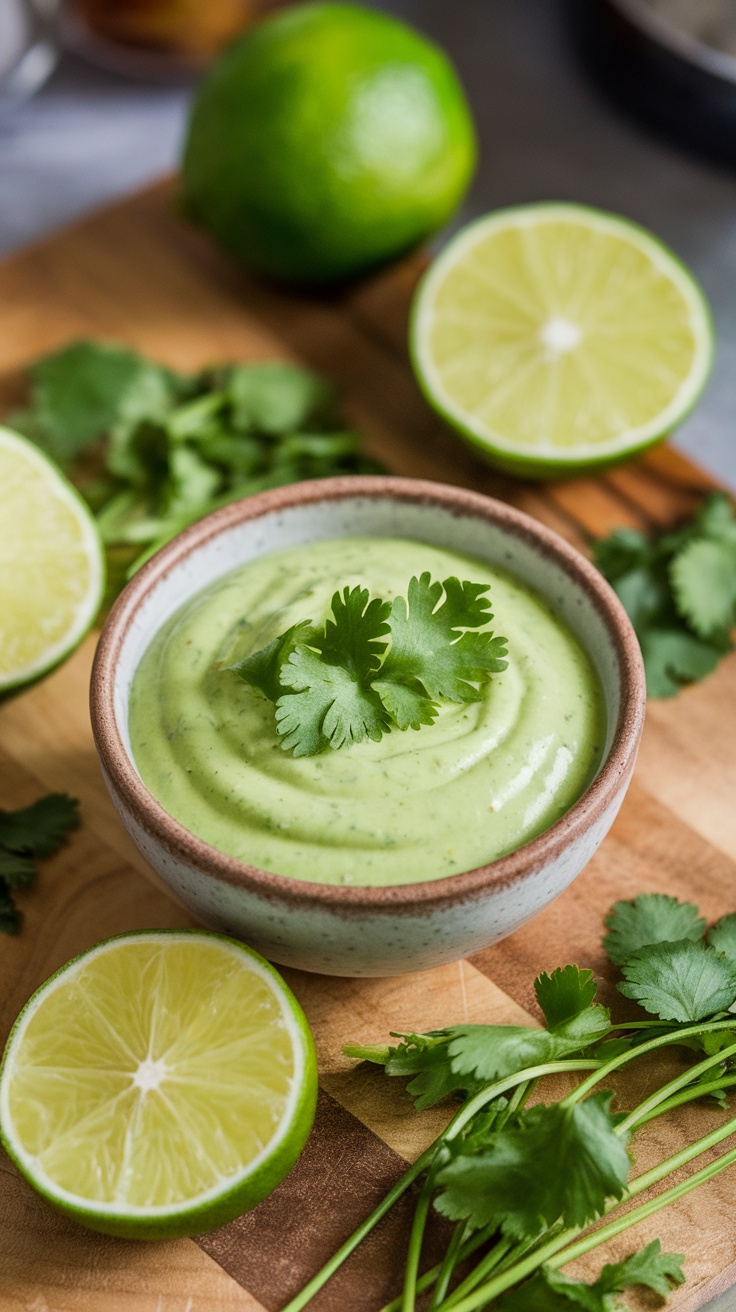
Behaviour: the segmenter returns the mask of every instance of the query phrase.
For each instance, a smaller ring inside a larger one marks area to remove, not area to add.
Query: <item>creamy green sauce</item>
[[[411,540],[347,538],[282,550],[241,567],[193,598],[162,627],[144,655],[134,679],[130,712],[131,747],[142,779],[166,811],[217,849],[264,869],[305,880],[336,884],[395,885],[436,879],[470,869],[509,852],[545,830],[573,804],[593,778],[601,760],[605,731],[602,689],[590,662],[576,638],[539,596],[511,576],[478,560]],[[279,746],[272,703],[224,668],[267,643],[299,619],[324,620],[335,589],[360,584],[386,599],[405,593],[410,576],[428,570],[438,580],[451,575],[491,585],[492,630],[508,638],[508,669],[487,683],[480,703],[443,705],[436,722],[417,731],[390,731],[381,739],[297,760]]]

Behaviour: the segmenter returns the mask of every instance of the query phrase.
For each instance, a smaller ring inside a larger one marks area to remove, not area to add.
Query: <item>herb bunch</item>
[[[506,639],[483,629],[493,619],[487,586],[450,577],[439,583],[425,573],[410,580],[406,599],[398,595],[390,602],[374,596],[359,586],[333,594],[330,617],[318,628],[310,619],[296,623],[266,646],[228,668],[275,703],[276,726],[282,748],[298,756],[313,756],[328,747],[336,750],[368,738],[378,742],[390,728],[417,730],[435,721],[441,700],[467,704],[480,700],[479,686],[506,667]]]
[[[151,554],[182,529],[217,507],[266,489],[305,479],[344,473],[374,472],[380,467],[360,454],[360,438],[346,429],[335,409],[335,389],[318,375],[291,363],[273,362],[214,366],[190,375],[177,373],[125,348],[109,343],[81,340],[38,360],[30,368],[30,402],[27,409],[10,416],[8,422],[67,468],[94,511],[108,554],[113,591]]]
[[[375,1211],[282,1312],[300,1312],[403,1193],[416,1181],[422,1181],[409,1240],[402,1293],[381,1312],[415,1312],[420,1294],[427,1294],[429,1312],[474,1312],[482,1307],[514,1312],[616,1312],[620,1292],[641,1285],[665,1299],[670,1288],[683,1283],[683,1255],[663,1253],[657,1239],[618,1263],[605,1265],[592,1282],[565,1277],[563,1267],[667,1206],[736,1161],[736,1148],[721,1154],[686,1178],[622,1213],[620,1209],[736,1132],[736,1118],[727,1116],[714,1130],[647,1171],[631,1178],[632,1144],[644,1125],[688,1102],[707,1099],[726,1110],[736,1080],[736,930],[736,915],[729,915],[708,931],[696,907],[659,893],[617,903],[607,918],[604,948],[623,974],[619,992],[640,1004],[647,1016],[617,1023],[597,1000],[593,972],[571,964],[538,977],[534,986],[545,1027],[462,1024],[429,1033],[399,1033],[392,1047],[345,1047],[347,1055],[382,1066],[387,1076],[408,1078],[407,1090],[419,1111],[451,1096],[462,1103],[447,1128],[398,1182]],[[651,1061],[670,1045],[683,1049],[683,1069],[630,1110],[614,1108],[614,1094],[604,1086],[610,1075],[635,1061]],[[453,1223],[443,1260],[420,1275],[425,1228],[432,1207]],[[559,1101],[529,1103],[540,1081],[553,1074],[586,1072],[579,1085]]]
[[[707,498],[692,520],[677,530],[651,539],[636,530],[621,528],[593,544],[595,563],[613,586],[633,622],[642,649],[650,698],[672,697],[683,684],[700,680],[714,669],[721,657],[732,648],[730,633],[736,622],[736,520],[732,503],[726,495],[716,491]]]
[[[0,931],[13,934],[19,930],[23,917],[15,904],[14,893],[31,888],[37,876],[36,858],[48,856],[56,851],[69,831],[79,825],[78,801],[65,794],[58,793],[44,796],[30,806],[13,812],[0,809]]]

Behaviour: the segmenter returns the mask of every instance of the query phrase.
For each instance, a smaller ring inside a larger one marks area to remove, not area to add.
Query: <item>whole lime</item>
[[[410,249],[447,220],[463,196],[475,163],[475,140],[471,116],[458,77],[442,51],[401,22],[359,5],[319,2],[288,9],[259,23],[229,48],[205,78],[194,103],[183,162],[184,200],[188,213],[204,225],[226,251],[253,268],[286,280],[317,283],[338,280],[362,273]]]

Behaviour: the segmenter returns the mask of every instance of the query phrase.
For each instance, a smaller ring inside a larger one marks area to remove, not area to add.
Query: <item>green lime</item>
[[[475,142],[471,117],[456,74],[443,51],[397,20],[359,5],[320,2],[292,7],[258,24],[228,50],[208,74],[195,100],[183,162],[184,205],[231,255],[260,271],[291,281],[322,282],[350,277],[394,258],[440,227],[460,203],[475,165]]]
[[[410,344],[417,378],[432,406],[463,436],[481,448],[491,462],[529,477],[551,477],[613,463],[654,443],[682,421],[701,393],[713,363],[713,331],[705,295],[684,265],[649,232],[622,218],[573,204],[541,204],[500,211],[479,219],[458,233],[432,265],[418,289],[412,313]]]
[[[122,1237],[155,1239],[196,1233],[225,1223],[265,1198],[292,1168],[307,1138],[314,1116],[317,1087],[315,1048],[303,1011],[277,972],[254,951],[229,938],[203,931],[151,931],[128,934],[102,942],[68,963],[32,996],[11,1031],[0,1072],[0,1132],[7,1151],[33,1187],[57,1208],[92,1229]]]
[[[0,428],[0,519],[3,531],[0,540],[0,692],[25,684],[53,667],[71,652],[91,626],[100,605],[104,583],[104,557],[96,525],[86,505],[55,465],[32,443],[5,428]]]

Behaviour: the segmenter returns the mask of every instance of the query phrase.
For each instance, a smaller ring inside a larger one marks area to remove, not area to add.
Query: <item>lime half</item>
[[[53,667],[72,651],[91,626],[100,605],[104,583],[104,558],[95,522],[80,496],[54,465],[35,445],[5,428],[0,428],[0,669],[0,692],[27,683]]]
[[[302,1010],[277,972],[254,951],[231,939],[198,931],[149,931],[125,935],[103,942],[71,961],[37,991],[14,1024],[0,1071],[0,1131],[7,1151],[33,1187],[51,1203],[89,1228],[122,1237],[154,1239],[196,1233],[229,1221],[267,1196],[290,1170],[306,1140],[314,1117],[317,1083],[314,1044]]]
[[[650,233],[622,218],[572,204],[539,204],[496,212],[463,228],[433,263],[418,290],[412,315],[411,349],[418,380],[431,404],[462,435],[480,447],[492,462],[530,476],[559,475],[613,462],[650,445],[680,423],[701,392],[712,366],[713,336],[709,309],[701,289],[684,265]]]

